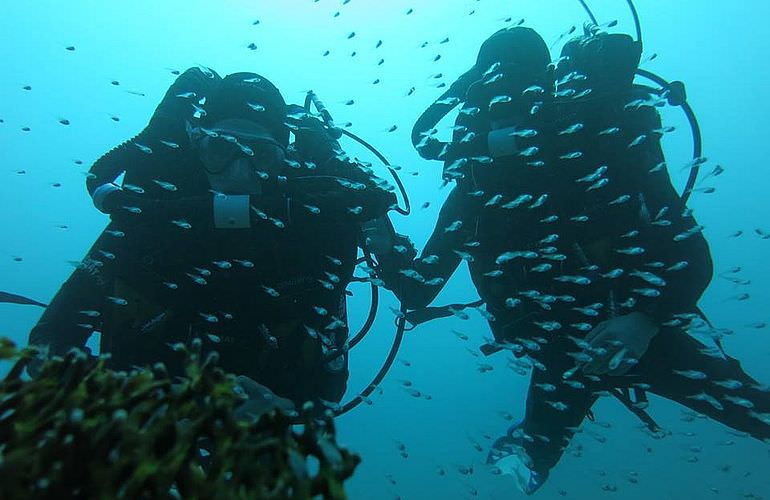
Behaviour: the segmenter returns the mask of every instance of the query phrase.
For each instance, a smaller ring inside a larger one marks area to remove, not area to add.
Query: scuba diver
[[[62,355],[73,347],[83,348],[92,331],[101,331],[100,353],[110,353],[109,367],[121,370],[163,361],[171,375],[183,375],[182,357],[173,349],[195,338],[201,339],[204,351],[217,351],[222,368],[237,375],[246,394],[283,406],[300,407],[307,401],[336,404],[345,392],[348,373],[345,349],[348,334],[345,287],[352,279],[363,221],[384,216],[396,200],[392,187],[346,156],[323,123],[299,106],[287,105],[277,88],[260,74],[236,73],[223,78],[205,68],[190,68],[172,84],[144,131],[95,161],[86,184],[96,207],[111,217],[110,223],[54,299],[30,334],[29,344],[47,347],[50,355]],[[329,358],[327,352],[342,349],[343,354]]]
[[[487,354],[507,349],[517,357],[528,356],[533,366],[524,419],[494,443],[487,462],[515,478],[521,491],[531,495],[543,484],[600,395],[613,394],[653,429],[656,423],[645,413],[645,391],[651,391],[761,440],[770,438],[770,392],[745,373],[738,361],[690,336],[691,331],[716,335],[696,306],[712,275],[712,260],[700,227],[671,184],[659,139],[666,132],[656,108],[664,99],[632,84],[642,47],[628,35],[606,33],[588,24],[584,36],[568,41],[554,64],[546,44],[534,30],[522,27],[503,29],[482,43],[476,64],[456,81],[417,121],[411,138],[423,158],[444,160],[444,181],[456,183],[442,208],[434,230],[419,258],[409,238],[396,233],[385,218],[369,223],[367,232],[381,278],[411,312],[405,316],[415,324],[482,304],[496,342],[481,349]],[[481,301],[426,309],[462,261],[466,261]],[[434,127],[450,110],[462,102],[450,144],[439,141]]]

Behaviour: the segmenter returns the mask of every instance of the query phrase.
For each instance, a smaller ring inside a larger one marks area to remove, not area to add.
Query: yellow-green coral
[[[22,373],[35,354],[30,348],[19,352],[9,340],[0,338],[0,359],[15,361],[6,378],[0,382],[0,498],[130,498],[211,498],[224,499],[345,498],[343,482],[351,476],[360,458],[337,446],[331,416],[318,419],[304,413],[301,426],[294,426],[292,418],[279,412],[268,413],[252,424],[235,419],[232,412],[243,401],[236,391],[234,377],[216,366],[216,355],[200,361],[200,343],[194,341],[191,347],[175,346],[187,355],[187,377],[172,382],[161,365],[125,373],[105,369],[105,360],[92,358],[74,349],[63,358],[54,358],[43,365],[38,376],[30,381]]]

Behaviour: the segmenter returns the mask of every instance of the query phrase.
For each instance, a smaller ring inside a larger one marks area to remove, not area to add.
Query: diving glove
[[[500,475],[510,475],[515,481],[516,485],[520,491],[528,495],[535,493],[544,483],[549,473],[540,473],[535,471],[533,461],[523,446],[523,438],[520,437],[522,424],[518,423],[510,428],[507,435],[496,440],[487,456],[487,464],[498,469]]]
[[[503,475],[510,475],[516,480],[516,484],[520,491],[528,495],[535,493],[544,483],[545,477],[539,474],[525,465],[524,461],[519,455],[514,453],[501,459],[495,464]]]

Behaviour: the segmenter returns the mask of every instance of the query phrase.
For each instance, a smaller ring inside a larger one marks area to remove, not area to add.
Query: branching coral
[[[162,365],[119,373],[105,368],[105,358],[92,358],[77,350],[46,362],[33,380],[24,375],[24,368],[37,356],[33,349],[18,350],[8,339],[0,339],[0,359],[14,364],[0,384],[0,498],[126,498],[255,499],[314,498],[345,499],[344,481],[352,475],[360,458],[337,445],[331,416],[318,419],[307,410],[297,419],[273,410],[250,424],[236,419],[233,412],[244,400],[236,389],[235,378],[217,366],[216,354],[200,360],[200,342],[172,347],[186,354],[186,377],[172,381]]]

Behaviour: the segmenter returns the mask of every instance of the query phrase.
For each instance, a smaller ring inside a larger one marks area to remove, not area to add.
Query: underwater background
[[[106,225],[108,218],[93,207],[84,186],[88,166],[109,149],[141,131],[174,77],[173,71],[201,64],[223,75],[244,70],[260,73],[277,85],[288,102],[301,104],[307,90],[314,89],[338,122],[376,146],[399,169],[414,208],[410,217],[392,216],[398,231],[410,235],[419,249],[427,240],[448,189],[441,189],[441,163],[422,160],[410,145],[409,132],[418,115],[473,63],[482,40],[521,19],[545,38],[556,58],[570,28],[588,20],[578,0],[273,0],[136,0],[129,2],[91,0],[3,2],[0,19],[2,75],[0,86],[0,289],[48,302]],[[734,332],[722,339],[729,354],[739,359],[748,373],[761,382],[770,384],[770,264],[770,218],[768,156],[769,3],[759,0],[732,2],[712,0],[637,0],[646,46],[642,67],[685,84],[702,129],[708,168],[721,163],[726,173],[698,185],[716,188],[713,193],[694,192],[689,203],[705,230],[715,263],[715,276],[700,305],[715,326]],[[338,419],[340,442],[362,455],[363,462],[348,485],[350,499],[520,497],[512,479],[493,475],[483,465],[490,443],[508,429],[505,411],[516,420],[523,414],[528,379],[506,368],[509,353],[477,358],[478,348],[491,334],[483,318],[471,310],[468,321],[455,317],[433,321],[407,333],[399,357],[371,402]],[[614,399],[603,399],[594,407],[597,423],[586,422],[537,498],[646,498],[677,499],[770,497],[769,447],[651,394],[650,414],[672,434],[657,440],[641,429],[639,421]],[[374,329],[351,354],[348,399],[368,384],[384,360],[393,337],[395,298],[384,290]],[[663,140],[671,177],[681,191],[688,174],[692,137],[679,109],[662,109],[664,123],[678,128]],[[42,310],[26,306],[0,304],[0,333],[23,345]],[[623,0],[594,0],[589,3],[600,22],[619,20],[612,32],[633,33],[632,19]],[[435,302],[441,304],[477,299],[466,269],[459,270]],[[364,321],[370,304],[367,286],[353,283],[349,307],[352,332]],[[373,162],[380,177],[389,177],[369,152],[347,139],[341,143],[348,153]],[[735,266],[750,285],[737,285],[719,276]],[[414,398],[402,388],[405,380],[432,399]],[[448,138],[456,111],[442,122],[441,134]],[[495,369],[481,373],[479,363],[489,363]],[[465,341],[451,331],[467,334]]]

